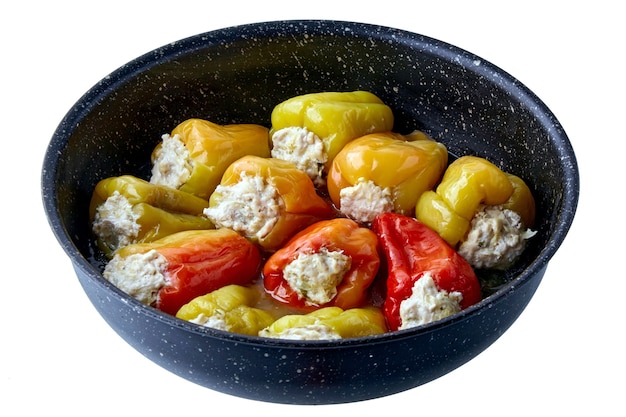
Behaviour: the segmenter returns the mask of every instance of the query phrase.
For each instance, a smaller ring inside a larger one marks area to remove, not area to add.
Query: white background
[[[2,191],[0,239],[3,243],[0,294],[0,414],[5,416],[38,415],[209,415],[216,413],[269,416],[358,415],[376,416],[384,414],[514,416],[535,413],[542,415],[623,415],[625,359],[624,327],[624,206],[622,200],[625,162],[623,17],[614,1],[575,2],[526,1],[517,3],[498,1],[372,1],[346,2],[320,0],[300,1],[134,1],[26,1],[1,3],[0,126],[3,132],[1,173]],[[580,165],[581,195],[577,216],[568,237],[551,263],[536,295],[518,321],[495,344],[465,366],[429,384],[390,397],[346,405],[322,406],[277,405],[239,399],[196,386],[154,365],[122,341],[96,313],[79,286],[69,262],[50,231],[42,209],[40,190],[41,162],[50,137],[63,116],[80,96],[107,74],[140,55],[169,42],[222,27],[259,21],[303,18],[339,19],[387,25],[420,33],[462,47],[503,68],[535,92],[557,116],[574,145]]]

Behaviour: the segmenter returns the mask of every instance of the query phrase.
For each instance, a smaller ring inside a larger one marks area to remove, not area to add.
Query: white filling
[[[266,328],[259,332],[259,336],[263,337],[293,340],[334,340],[341,339],[341,336],[330,327],[322,324],[310,324],[305,326],[288,328],[280,332],[276,333]]]
[[[426,273],[416,281],[413,287],[411,296],[401,302],[400,307],[401,329],[414,327],[436,321],[442,319],[458,312],[461,310],[460,303],[463,295],[459,292],[449,292],[438,289],[430,273]]]
[[[243,234],[247,237],[261,239],[269,234],[280,217],[284,205],[275,187],[265,182],[260,175],[251,176],[242,171],[239,182],[229,186],[218,185],[215,192],[221,194],[221,201],[217,206],[205,208],[203,212],[216,226],[232,229]]]
[[[360,178],[355,185],[340,190],[340,209],[344,214],[358,222],[367,223],[372,222],[379,213],[390,212],[394,210],[394,205],[392,195],[392,191],[389,187],[383,188],[375,184],[373,181]]]
[[[225,320],[225,314],[223,310],[218,309],[210,316],[205,315],[204,313],[200,313],[197,317],[189,321],[193,323],[212,328],[220,330],[229,331],[230,329]]]
[[[351,258],[345,255],[340,251],[329,251],[323,247],[318,253],[304,254],[299,254],[297,258],[284,267],[283,276],[290,286],[298,295],[300,299],[304,299],[307,305],[321,305],[327,303],[334,298],[337,293],[337,287],[341,282],[346,272],[350,270],[351,266]]]
[[[272,136],[272,144],[271,157],[291,162],[308,175],[316,185],[324,185],[323,174],[324,165],[328,160],[328,156],[323,142],[317,135],[305,128],[301,127],[288,127],[276,131]]]
[[[485,206],[481,207],[472,220],[470,229],[465,240],[460,244],[458,252],[475,268],[485,268],[504,269],[510,266],[521,254],[525,247],[526,241],[537,233],[525,228],[519,215],[514,211],[497,206]]]
[[[177,134],[172,137],[168,134],[162,135],[162,145],[156,152],[155,158],[153,162],[152,173],[150,180],[152,184],[162,185],[177,189],[186,183],[191,176],[193,168],[193,162],[186,147]]]
[[[108,197],[106,201],[97,207],[92,227],[94,234],[97,235],[101,242],[113,251],[130,244],[134,242],[138,235],[141,227],[138,223],[139,215],[133,211],[133,207],[126,197],[122,195],[116,190],[112,195]]]
[[[103,272],[104,278],[132,297],[145,304],[151,305],[157,301],[158,293],[161,288],[167,284],[168,280],[166,274],[167,262],[166,258],[153,249],[143,254],[133,254],[123,258],[116,254],[108,263]]]

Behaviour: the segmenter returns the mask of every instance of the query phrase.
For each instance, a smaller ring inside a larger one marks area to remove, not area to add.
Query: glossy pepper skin
[[[513,187],[513,192],[507,201],[502,204],[503,208],[512,210],[520,215],[525,226],[529,228],[534,225],[536,212],[536,207],[534,197],[528,185],[519,177],[508,172],[507,175]]]
[[[107,213],[105,204],[109,198],[122,197],[129,203],[131,212],[127,214],[136,218],[135,222],[139,227],[135,236],[129,236],[129,243],[137,243],[154,241],[170,234],[185,230],[212,229],[213,225],[207,218],[202,215],[203,211],[208,205],[208,201],[183,191],[153,184],[140,178],[130,175],[124,175],[101,180],[95,187],[90,203],[90,215],[99,248],[109,257],[122,245],[119,236],[128,232],[128,228],[123,225],[115,226],[115,213]]]
[[[269,142],[269,129],[263,126],[255,124],[237,124],[219,125],[210,121],[196,118],[192,118],[184,121],[175,127],[169,136],[177,136],[187,150],[192,161],[191,174],[181,185],[176,188],[207,199],[214,190],[227,167],[236,160],[246,155],[253,155],[264,157],[270,157]],[[154,150],[152,154],[153,165],[157,161],[162,150],[162,142]],[[163,170],[169,169],[164,165]]]
[[[367,295],[367,291],[377,274],[380,264],[380,259],[377,246],[378,242],[376,235],[370,230],[360,226],[355,222],[346,218],[338,218],[329,220],[320,221],[306,228],[297,234],[267,260],[263,269],[264,288],[275,299],[293,307],[305,309],[311,307],[285,279],[284,271],[286,266],[303,254],[317,254],[323,249],[330,251],[340,251],[350,258],[350,268],[343,276],[336,288],[336,295],[327,303],[313,307],[335,306],[344,309],[354,308],[362,305]]]
[[[246,210],[249,204],[237,202],[227,203],[224,187],[234,186],[240,182],[243,176],[258,178],[276,190],[280,205],[280,209],[270,230],[262,236],[249,234],[246,230],[236,230],[267,251],[274,251],[280,247],[297,232],[317,221],[334,217],[335,212],[331,205],[318,194],[312,181],[304,172],[296,168],[293,164],[273,158],[264,158],[253,156],[246,156],[236,161],[227,168],[219,185],[209,199],[209,209],[204,211],[211,220],[215,218],[211,215],[222,206],[227,204],[226,209],[234,217],[238,217],[241,212]]]
[[[203,324],[203,319],[216,318],[220,325],[215,328],[235,333],[253,336],[257,336],[259,331],[274,322],[274,317],[266,311],[254,307],[258,300],[259,296],[258,292],[251,288],[239,285],[227,285],[205,295],[197,297],[181,307],[176,314],[178,318]]]
[[[534,218],[534,202],[529,201],[530,191],[519,178],[508,175],[495,165],[484,158],[473,156],[464,156],[452,162],[446,170],[440,183],[434,191],[425,192],[418,202],[415,213],[417,218],[439,233],[450,245],[455,246],[465,235],[470,227],[470,223],[480,204],[493,205],[508,204],[522,211],[521,216],[526,219]]]
[[[181,307],[195,298],[231,284],[247,285],[257,278],[262,262],[261,254],[257,247],[235,232],[229,229],[195,230],[176,233],[150,243],[133,244],[120,249],[116,255],[122,258],[155,250],[167,260],[166,273],[169,282],[159,290],[155,308],[170,314],[175,315]]]
[[[370,180],[379,187],[390,190],[393,203],[393,211],[407,215],[413,213],[418,199],[422,193],[433,188],[439,182],[448,162],[448,154],[445,146],[418,130],[406,136],[390,132],[369,134],[356,139],[347,144],[338,154],[333,161],[327,180],[328,192],[334,204],[341,210],[341,191],[348,187],[352,187],[362,180]]]
[[[332,161],[339,151],[351,140],[369,133],[390,131],[393,127],[394,118],[392,110],[386,105],[375,94],[365,91],[354,91],[350,92],[327,92],[313,93],[297,96],[280,103],[273,110],[271,115],[272,133],[287,127],[304,127],[318,136],[323,142],[328,157],[325,172],[329,168]]]
[[[273,337],[279,337],[287,331],[295,329],[306,329],[312,326],[323,326],[328,328],[332,332],[334,336],[343,339],[349,338],[364,337],[385,333],[387,329],[384,317],[380,310],[374,307],[356,308],[344,310],[338,307],[324,307],[309,313],[300,315],[294,314],[281,317],[265,329],[259,333],[260,336]]]
[[[433,230],[414,218],[393,213],[385,213],[378,216],[372,224],[372,229],[377,235],[386,258],[388,267],[387,290],[383,311],[390,329],[395,330],[401,327],[400,303],[411,296],[414,283],[426,273],[430,273],[438,289],[450,292],[460,292],[462,296],[460,307],[464,309],[480,301],[482,296],[480,284],[472,267]]]

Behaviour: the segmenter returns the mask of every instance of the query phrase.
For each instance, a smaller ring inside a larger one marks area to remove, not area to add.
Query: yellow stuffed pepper
[[[333,161],[327,180],[328,193],[336,207],[347,216],[361,223],[369,223],[379,214],[385,212],[394,212],[405,215],[414,213],[416,203],[423,192],[432,189],[440,179],[448,160],[448,154],[445,146],[418,130],[410,134],[405,135],[389,132],[369,134],[356,139],[347,144],[337,155]]]
[[[484,158],[473,156],[463,156],[450,164],[435,191],[424,192],[418,202],[415,213],[418,219],[434,230],[476,268],[497,269],[506,269],[518,258],[525,247],[525,241],[536,233],[528,229],[533,226],[535,215],[535,203],[531,191],[521,178],[503,171],[494,164]]]
[[[227,167],[236,160],[246,155],[254,155],[262,157],[270,157],[269,142],[269,129],[263,126],[254,124],[239,124],[219,125],[206,120],[196,118],[185,120],[174,128],[171,134],[163,136],[162,141],[153,151],[151,158],[152,162],[152,175],[150,181],[156,184],[164,185],[191,193],[200,197],[207,199],[214,190]]]

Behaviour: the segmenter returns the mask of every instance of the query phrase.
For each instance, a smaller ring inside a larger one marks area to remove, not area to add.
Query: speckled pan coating
[[[575,155],[561,125],[537,97],[510,75],[475,55],[430,38],[390,28],[355,23],[328,21],[286,21],[262,23],[218,30],[171,43],[124,65],[88,91],[67,114],[52,137],[42,171],[42,196],[51,227],[67,253],[90,300],[115,331],[145,356],[181,377],[222,392],[257,400],[284,403],[315,404],[350,402],[384,396],[418,386],[443,375],[470,360],[496,340],[512,324],[530,300],[545,273],[547,264],[565,237],[573,219],[578,200],[579,180]],[[94,186],[101,178],[128,173],[147,176],[150,152],[164,134],[186,118],[198,117],[221,123],[252,122],[269,126],[270,111],[278,102],[299,94],[320,91],[346,91],[360,89],[373,91],[395,110],[397,132],[422,129],[447,145],[453,155],[473,154],[483,156],[526,180],[537,198],[539,232],[521,260],[506,276],[508,283],[477,305],[453,317],[419,328],[370,338],[331,342],[292,343],[233,335],[183,322],[137,303],[104,280],[92,251],[87,207]]]

